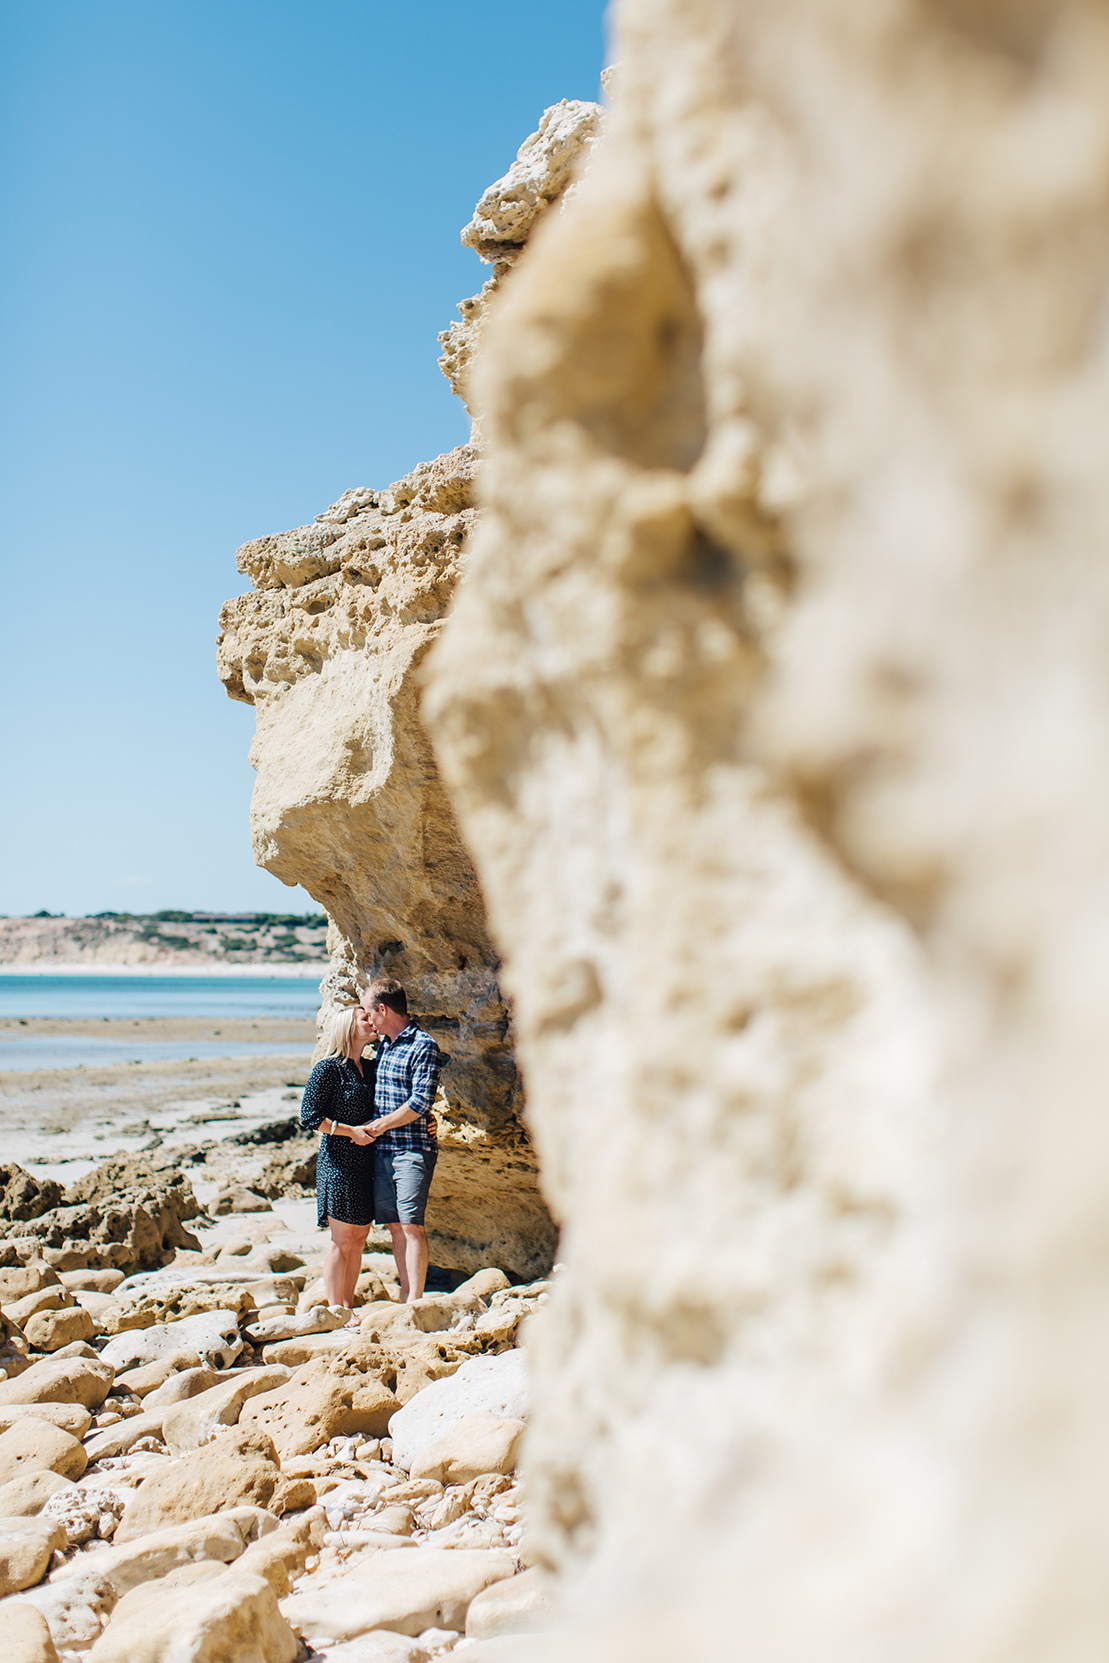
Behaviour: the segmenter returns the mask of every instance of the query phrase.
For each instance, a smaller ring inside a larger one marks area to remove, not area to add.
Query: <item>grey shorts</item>
[[[420,1225],[424,1223],[426,1207],[437,1156],[410,1149],[386,1150],[377,1149],[375,1153],[374,1202],[374,1216],[378,1223],[404,1223]]]

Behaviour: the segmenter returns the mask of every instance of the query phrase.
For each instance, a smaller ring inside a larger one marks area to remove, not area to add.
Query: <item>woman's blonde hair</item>
[[[355,1018],[361,1007],[356,1004],[339,1009],[331,1018],[328,1028],[328,1048],[324,1056],[331,1057],[348,1058],[351,1054]]]

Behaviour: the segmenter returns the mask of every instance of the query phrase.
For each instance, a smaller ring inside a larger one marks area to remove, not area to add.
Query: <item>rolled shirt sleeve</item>
[[[427,1033],[421,1030],[414,1046],[411,1067],[411,1084],[407,1105],[416,1115],[425,1116],[430,1113],[436,1096],[442,1064],[442,1058],[436,1043]]]

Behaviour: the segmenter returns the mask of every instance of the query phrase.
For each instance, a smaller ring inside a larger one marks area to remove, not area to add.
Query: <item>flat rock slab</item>
[[[117,1375],[117,1385],[141,1398],[158,1389],[177,1372],[201,1368],[199,1354],[186,1348],[179,1348],[151,1363],[134,1368]]]
[[[566,1651],[564,1642],[554,1636],[534,1634],[514,1634],[499,1636],[479,1641],[467,1646],[460,1656],[467,1663],[565,1663]],[[325,1663],[332,1663],[334,1653],[328,1651]]]
[[[63,1286],[47,1286],[3,1306],[5,1316],[26,1332],[27,1323],[31,1317],[43,1311],[54,1310],[73,1305],[73,1298]]]
[[[345,1328],[348,1318],[347,1312],[324,1305],[315,1305],[293,1315],[283,1315],[254,1321],[246,1320],[244,1327],[253,1345],[265,1345]]]
[[[379,1630],[360,1636],[357,1640],[329,1646],[317,1654],[324,1663],[428,1663],[433,1653],[419,1640],[387,1630]]]
[[[375,1554],[317,1592],[294,1595],[282,1603],[282,1611],[295,1628],[309,1640],[317,1636],[350,1641],[370,1631],[383,1628],[414,1637],[432,1627],[463,1631],[470,1602],[485,1588],[515,1574],[515,1560],[507,1554],[490,1551],[445,1550],[426,1548],[411,1552]]]
[[[132,1542],[115,1545],[77,1556],[59,1568],[52,1578],[52,1586],[85,1583],[116,1601],[136,1586],[161,1578],[184,1565],[215,1560],[227,1565],[240,1557],[250,1542],[278,1529],[278,1521],[258,1507],[238,1507],[150,1533]]]
[[[90,1663],[165,1663],[168,1657],[188,1659],[190,1663],[284,1663],[293,1663],[299,1650],[298,1639],[283,1616],[269,1582],[262,1576],[233,1571],[184,1587],[150,1590],[146,1597],[112,1620],[89,1654]]]
[[[0,1381],[0,1408],[15,1404],[49,1403],[78,1404],[91,1411],[99,1409],[111,1389],[115,1376],[115,1370],[111,1363],[95,1355],[88,1357],[75,1357],[45,1360],[34,1364],[15,1378]]]
[[[201,1366],[191,1366],[174,1371],[152,1391],[144,1396],[144,1406],[150,1409],[167,1408],[199,1395],[220,1384],[225,1377],[224,1372]],[[144,1372],[137,1369],[134,1374]]]
[[[309,1335],[272,1343],[265,1343],[262,1353],[263,1359],[267,1364],[280,1364],[295,1369],[310,1361],[321,1358],[326,1359],[340,1355],[349,1350],[353,1338],[352,1331],[345,1329],[340,1329],[332,1332]]]
[[[487,1413],[514,1420],[526,1420],[530,1404],[526,1352],[517,1348],[494,1356],[474,1357],[448,1378],[430,1383],[393,1416],[389,1424],[394,1463],[409,1472],[418,1455],[444,1435],[453,1425],[471,1415]]]
[[[68,1289],[74,1292],[83,1291],[109,1295],[113,1293],[125,1279],[123,1271],[116,1269],[90,1270],[86,1269],[60,1273],[60,1282]]]

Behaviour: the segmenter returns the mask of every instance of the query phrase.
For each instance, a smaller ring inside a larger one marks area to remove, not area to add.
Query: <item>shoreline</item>
[[[53,1066],[0,1069],[0,1162],[14,1162],[37,1176],[50,1175],[67,1182],[111,1153],[140,1153],[162,1140],[168,1145],[220,1140],[263,1123],[295,1116],[317,1040],[314,1016],[300,1018],[244,1017],[56,1018],[6,1019],[0,1023],[0,1038],[8,1049],[17,1038],[39,1043],[63,1035],[73,1039],[175,1044],[252,1042],[266,1047],[250,1055],[150,1056],[140,1052],[141,1060],[121,1061],[98,1057],[95,1043]],[[264,1164],[274,1151],[267,1145],[237,1151],[244,1173]]]
[[[0,963],[0,978],[47,976],[71,977],[78,976],[101,977],[151,977],[208,979],[225,977],[230,978],[321,980],[331,967],[327,961],[313,961],[302,964],[264,964],[246,965],[218,963],[209,966],[160,964],[48,963],[38,961],[28,964]]]
[[[102,1038],[120,1036],[148,1041],[209,1040],[255,1040],[260,1034],[267,1040],[315,1043],[317,1035],[315,1013],[299,1015],[215,1016],[166,1016],[152,1015],[136,1017],[56,1016],[23,1017],[0,1016],[0,1041],[55,1036]]]

